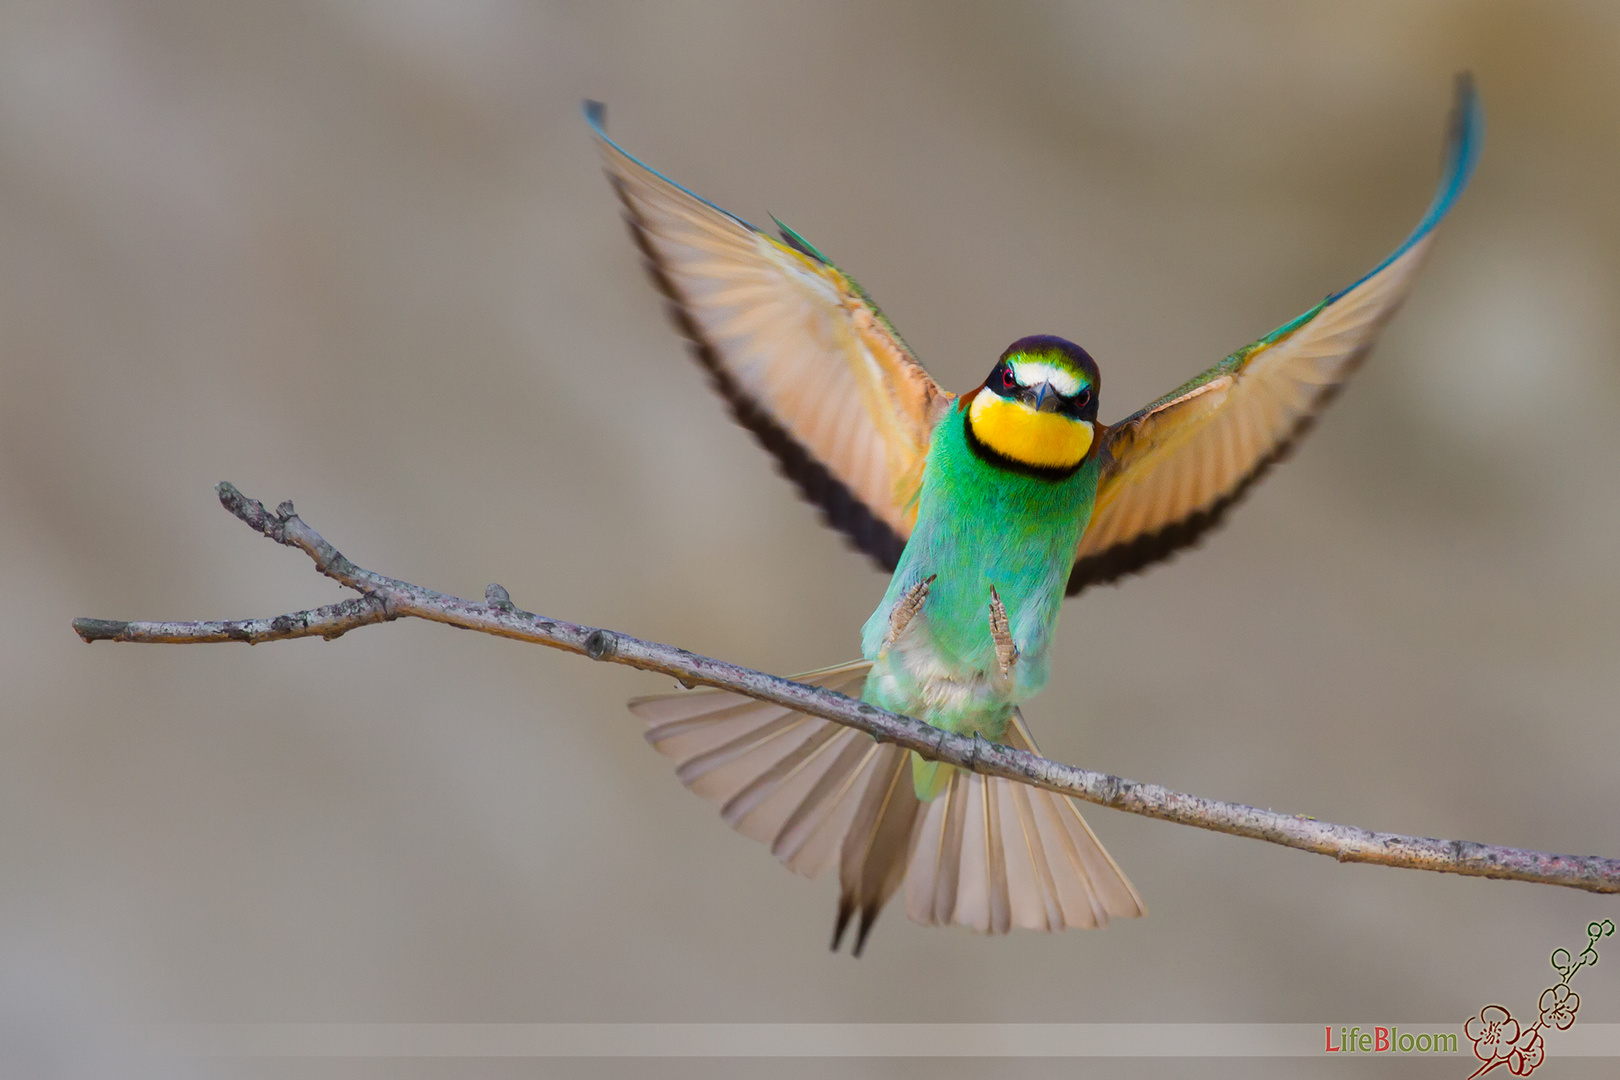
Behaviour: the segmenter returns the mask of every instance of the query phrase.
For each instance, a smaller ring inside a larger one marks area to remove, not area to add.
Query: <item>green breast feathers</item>
[[[1078,539],[1090,516],[1098,472],[1095,457],[1060,479],[1013,471],[974,451],[966,410],[958,410],[937,427],[925,464],[917,522],[883,600],[863,629],[863,653],[873,663],[864,698],[882,707],[920,717],[949,730],[999,740],[1012,707],[1038,693],[1048,678],[1048,651]]]

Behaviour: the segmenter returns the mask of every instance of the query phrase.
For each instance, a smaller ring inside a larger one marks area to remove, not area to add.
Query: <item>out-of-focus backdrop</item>
[[[0,13],[0,1007],[12,1075],[109,1075],[88,1030],[120,1021],[1224,1021],[1457,1025],[1491,1000],[1532,1011],[1551,952],[1617,903],[1575,891],[1364,867],[1095,809],[1087,816],[1146,897],[1152,915],[1097,931],[987,939],[883,916],[864,960],[827,953],[835,887],[794,877],[679,785],[622,704],[667,680],[417,622],[262,648],[82,646],[69,619],[267,616],[339,598],[303,557],[260,540],[216,506],[216,480],[298,511],[359,564],[464,596],[499,580],[522,607],[678,644],[784,674],[850,658],[885,579],[820,524],[706,388],[643,278],[578,109],[599,97],[626,147],[744,218],[779,214],[861,279],[945,386],[967,389],[1014,337],[1048,331],[1080,340],[1103,366],[1103,418],[1115,420],[1365,272],[1401,239],[1431,197],[1454,71],[1476,72],[1489,119],[1483,159],[1411,301],[1319,430],[1197,552],[1067,606],[1050,690],[1027,711],[1051,756],[1144,780],[1372,828],[1620,855],[1620,468],[1620,8],[1595,4],[876,5],[391,3],[9,3]],[[439,1075],[453,1063],[193,1061],[187,1075]],[[1311,1075],[1307,1062],[1109,1064],[1123,1075]],[[1620,1020],[1620,954],[1578,980],[1582,1023]],[[847,1075],[949,1075],[959,1062],[844,1063]],[[1550,1036],[1548,1075],[1608,1075],[1609,1063],[1561,1059]],[[1005,1076],[1078,1068],[1025,1061]],[[1457,1061],[1407,1067],[1451,1076]]]

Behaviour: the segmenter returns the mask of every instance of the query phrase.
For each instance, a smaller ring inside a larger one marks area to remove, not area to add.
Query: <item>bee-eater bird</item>
[[[1410,236],[1370,273],[1114,426],[1098,422],[1099,369],[1083,348],[1053,335],[1023,337],[1005,349],[982,384],[959,397],[938,387],[860,286],[780,221],[779,241],[645,166],[607,137],[601,105],[585,106],[635,241],[675,323],[739,423],[749,428],[829,523],[894,575],[862,634],[863,660],[797,677],[956,733],[1037,751],[1018,708],[1048,681],[1049,648],[1064,595],[1138,571],[1199,540],[1303,434],[1360,363],[1407,293],[1443,219],[1473,172],[1483,117],[1470,78],[1460,75],[1439,193]],[[858,912],[857,956],[881,907],[904,884],[906,914],[923,924],[958,924],[986,932],[1092,926],[1145,913],[1140,897],[1066,796],[934,763],[846,727],[727,692],[699,690],[634,700],[652,745],[677,761],[680,781],[721,807],[724,819],[806,877],[837,864],[841,889],[832,948]]]

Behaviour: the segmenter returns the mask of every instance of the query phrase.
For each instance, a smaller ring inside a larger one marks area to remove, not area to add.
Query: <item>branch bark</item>
[[[1620,893],[1620,860],[1594,856],[1556,854],[1471,842],[1377,832],[1184,793],[1068,765],[980,739],[962,737],[845,696],[617,632],[551,619],[516,608],[500,585],[490,585],[482,602],[451,596],[357,567],[299,518],[288,501],[272,512],[224,482],[217,489],[222,506],[267,538],[305,552],[323,574],[362,595],[341,603],[272,618],[210,622],[123,622],[80,618],[73,627],[86,642],[102,640],[149,643],[263,642],[318,635],[329,640],[360,626],[412,616],[672,676],[686,686],[707,685],[771,702],[826,719],[961,768],[1016,780],[1127,812],[1331,856],[1339,860],[1564,886],[1600,893]]]

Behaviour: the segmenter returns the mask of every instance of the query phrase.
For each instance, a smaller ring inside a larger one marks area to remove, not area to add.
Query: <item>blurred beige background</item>
[[[884,579],[822,526],[706,389],[643,279],[577,109],[597,96],[627,148],[751,221],[773,210],[860,278],[946,386],[970,387],[1010,339],[1037,331],[1075,337],[1102,363],[1104,419],[1116,419],[1366,271],[1401,239],[1430,198],[1453,71],[1476,71],[1488,113],[1484,158],[1411,302],[1325,423],[1200,551],[1068,606],[1050,689],[1029,715],[1052,756],[1141,779],[1374,828],[1620,856],[1620,567],[1620,8],[1602,4],[671,5],[15,3],[0,8],[0,1025],[8,1075],[130,1075],[90,1034],[103,1021],[1214,1021],[1457,1024],[1490,1000],[1528,1011],[1550,978],[1545,956],[1620,904],[1573,891],[1357,866],[1101,810],[1087,816],[1146,897],[1152,916],[1097,932],[984,939],[883,916],[864,960],[827,954],[834,885],[795,878],[679,786],[622,705],[666,680],[416,622],[261,648],[82,646],[69,619],[267,616],[337,598],[303,558],[256,538],[215,504],[221,478],[270,503],[285,499],[359,564],[467,596],[498,580],[526,608],[635,633],[786,674],[850,658]],[[774,1062],[772,1075],[1290,1075],[1326,1074],[1328,1062]],[[193,1076],[654,1075],[657,1063],[222,1061],[186,1065]],[[1620,944],[1578,978],[1582,1023],[1620,1021]],[[1612,1062],[1562,1060],[1550,1038],[1547,1076],[1612,1075]],[[1380,1075],[1465,1075],[1453,1061],[1379,1065]],[[694,1075],[758,1076],[760,1063],[685,1063]]]

